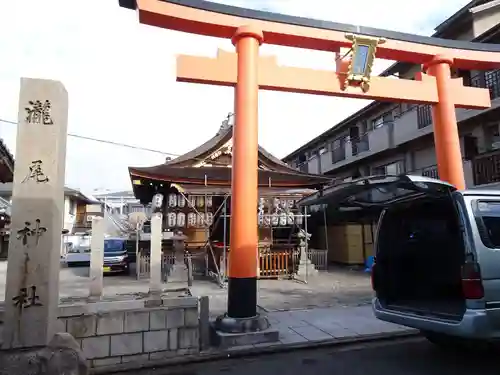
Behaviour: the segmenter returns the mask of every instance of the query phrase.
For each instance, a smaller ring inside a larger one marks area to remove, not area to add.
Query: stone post
[[[62,83],[49,80],[22,78],[20,92],[14,178],[12,197],[12,216],[5,298],[5,312],[3,328],[3,348],[28,347],[46,345],[55,334],[59,308],[59,284],[61,233],[63,226],[64,188],[68,108],[68,94]]]
[[[163,239],[162,230],[162,222],[163,218],[160,212],[152,213],[151,222],[150,263],[150,294],[160,294],[162,290],[162,237]]]
[[[102,209],[100,205],[87,205],[87,213],[93,215],[92,224],[92,233],[90,246],[91,250],[90,273],[90,277],[89,298],[98,300],[102,297],[103,287],[103,272],[105,224]]]

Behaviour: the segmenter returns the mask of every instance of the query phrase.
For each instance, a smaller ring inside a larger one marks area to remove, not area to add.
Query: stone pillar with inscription
[[[39,79],[21,78],[18,125],[12,203],[12,214],[5,298],[5,310],[3,334],[3,348],[28,347],[46,345],[56,332],[56,328],[59,308],[59,280],[61,237],[63,222],[65,165],[68,110],[68,96],[64,85],[57,81]]]
[[[104,247],[105,223],[101,205],[87,205],[87,213],[93,215],[92,222],[92,233],[90,246],[91,250],[90,277],[89,298],[97,300],[101,299],[103,290],[103,279]]]
[[[163,260],[162,251],[162,223],[163,217],[161,212],[152,213],[151,222],[150,263],[150,289],[149,287],[150,294],[154,295],[161,294],[162,290],[162,264]]]

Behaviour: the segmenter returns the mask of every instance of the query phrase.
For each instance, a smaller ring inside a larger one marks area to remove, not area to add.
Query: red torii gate
[[[235,86],[235,123],[233,131],[233,151],[230,254],[227,315],[218,321],[220,329],[230,332],[264,329],[269,323],[257,315],[257,252],[258,238],[257,227],[258,89],[403,102],[433,104],[434,134],[439,174],[441,178],[461,189],[465,187],[455,107],[483,109],[491,105],[488,90],[463,86],[461,78],[451,79],[451,67],[472,70],[486,70],[500,67],[500,45],[474,43],[433,38],[252,10],[199,0],[119,0],[121,7],[136,9],[141,23],[168,29],[209,36],[231,39],[236,48],[236,53],[219,52],[217,58],[177,56],[177,81],[229,86]],[[271,44],[334,52],[338,53],[341,47],[352,47],[352,55],[336,61],[336,72],[278,66],[274,57],[259,57],[259,46],[264,42]],[[416,81],[381,77],[371,77],[371,66],[376,53],[377,57],[423,65],[423,72],[417,74]]]

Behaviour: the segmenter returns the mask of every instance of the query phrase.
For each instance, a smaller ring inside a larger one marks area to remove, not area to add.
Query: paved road
[[[340,348],[329,348],[313,350],[307,350],[249,358],[179,366],[155,370],[146,370],[142,372],[134,372],[135,375],[253,375],[274,375],[278,374],[297,375],[311,374],[318,375],[345,374],[354,375],[435,375],[451,374],[456,375],[470,375],[474,374],[489,375],[495,375],[499,374],[498,363],[492,354],[477,354],[457,355],[457,353],[446,353],[436,348],[421,338],[380,344],[362,345]]]

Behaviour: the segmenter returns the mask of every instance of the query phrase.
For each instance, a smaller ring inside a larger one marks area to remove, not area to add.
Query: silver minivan
[[[451,185],[442,181],[420,176],[402,175],[398,176],[370,176],[332,186],[303,199],[299,204],[307,206],[326,204],[341,211],[367,210],[372,212],[378,208],[380,212],[375,241],[375,259],[372,271],[372,284],[376,295],[373,301],[373,310],[378,319],[418,329],[431,341],[438,344],[455,343],[455,338],[491,341],[500,338],[500,190],[472,190],[458,191]]]

